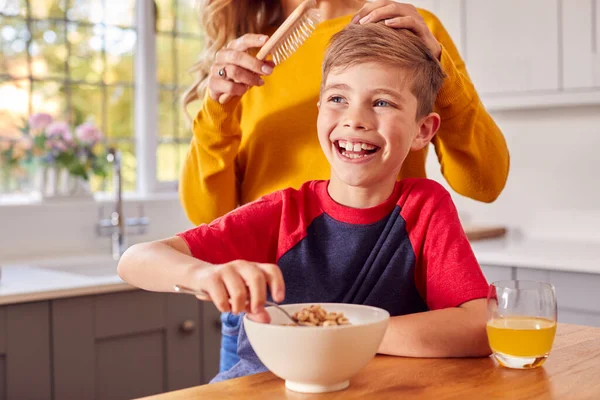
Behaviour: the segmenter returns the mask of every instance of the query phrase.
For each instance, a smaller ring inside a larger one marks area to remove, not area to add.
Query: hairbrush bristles
[[[271,51],[272,59],[276,66],[292,55],[308,38],[316,28],[316,27],[321,21],[320,15],[316,9],[310,9],[296,22],[289,32]]]

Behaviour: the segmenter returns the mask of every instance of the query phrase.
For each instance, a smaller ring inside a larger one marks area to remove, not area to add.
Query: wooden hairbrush
[[[316,0],[305,0],[299,5],[273,34],[261,48],[257,54],[256,58],[262,61],[270,54],[275,65],[278,65],[291,56],[305,41],[312,33],[321,21],[321,17],[316,7]],[[220,104],[226,103],[232,96],[229,94],[222,94],[219,99]]]

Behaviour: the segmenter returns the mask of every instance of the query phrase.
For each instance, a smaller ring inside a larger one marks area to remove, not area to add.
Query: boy
[[[421,40],[408,31],[391,29],[382,24],[352,25],[335,35],[325,57],[317,129],[321,146],[331,166],[331,180],[306,182],[301,188],[279,191],[239,208],[208,225],[203,225],[169,239],[133,246],[122,256],[118,273],[125,280],[146,290],[172,291],[173,285],[179,284],[206,291],[221,312],[249,312],[251,318],[267,322],[268,318],[263,308],[268,288],[274,301],[290,303],[342,302],[373,305],[388,310],[392,316],[379,352],[394,355],[425,357],[484,356],[490,354],[485,331],[487,285],[463,231],[450,196],[439,184],[426,179],[409,179],[395,182],[408,151],[421,149],[428,144],[439,127],[440,117],[431,110],[444,78],[443,70]],[[239,362],[231,369],[218,375],[214,381],[265,371],[248,342],[242,326],[238,343]]]

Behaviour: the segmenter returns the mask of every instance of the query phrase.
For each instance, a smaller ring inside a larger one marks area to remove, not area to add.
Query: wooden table
[[[531,370],[512,370],[501,367],[491,358],[467,359],[418,359],[384,356],[377,356],[352,380],[349,388],[343,391],[324,394],[300,394],[285,389],[284,382],[271,373],[264,373],[214,384],[200,386],[149,397],[146,400],[252,399],[308,399],[312,400],[331,399],[345,400],[358,399],[520,399],[600,399],[600,329],[575,325],[559,324],[552,353],[543,367]]]

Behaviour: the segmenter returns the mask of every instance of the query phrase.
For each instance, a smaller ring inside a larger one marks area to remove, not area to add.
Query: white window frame
[[[137,193],[143,198],[155,193],[176,192],[178,185],[177,181],[159,181],[157,167],[158,133],[158,105],[159,101],[158,92],[156,50],[156,37],[154,29],[154,13],[152,0],[137,0],[135,15],[137,31],[137,40],[135,62],[135,92],[134,96],[135,110],[134,122],[137,166]]]

